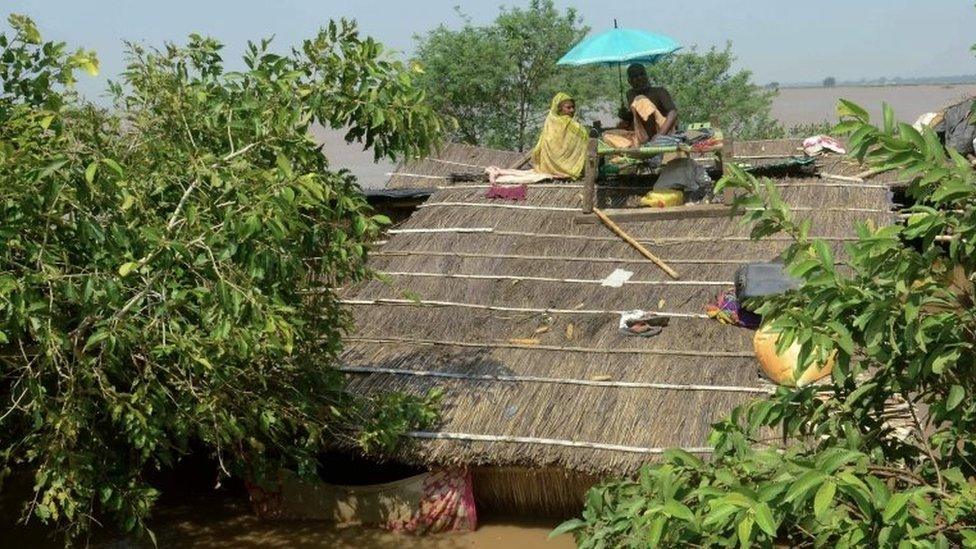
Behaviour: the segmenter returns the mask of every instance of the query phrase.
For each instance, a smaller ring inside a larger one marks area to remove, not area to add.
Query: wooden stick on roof
[[[627,233],[602,212],[599,208],[594,207],[593,212],[604,224],[639,252],[660,267],[666,273],[674,279],[680,278],[678,273],[656,256],[653,254]]]

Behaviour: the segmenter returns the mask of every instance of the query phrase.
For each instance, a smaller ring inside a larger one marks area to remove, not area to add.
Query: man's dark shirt
[[[677,109],[668,91],[662,87],[650,87],[640,90],[630,89],[627,93],[627,104],[630,105],[636,96],[643,95],[651,101],[663,115],[667,116],[672,111]],[[648,135],[655,135],[656,131],[655,125],[653,120],[648,120],[647,127]]]

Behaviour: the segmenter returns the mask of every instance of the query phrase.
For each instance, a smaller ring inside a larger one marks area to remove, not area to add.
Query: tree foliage
[[[170,466],[196,444],[220,460],[221,474],[275,470],[281,465],[312,472],[324,441],[374,448],[391,444],[402,430],[431,421],[433,400],[390,395],[365,400],[346,393],[341,375],[331,368],[350,320],[330,288],[370,277],[365,261],[369,242],[387,220],[372,214],[351,174],[333,169],[307,132],[312,121],[343,129],[381,157],[424,153],[440,133],[440,120],[426,105],[413,72],[385,59],[380,44],[359,35],[353,23],[334,22],[286,56],[269,52],[269,40],[249,44],[241,72],[225,72],[219,42],[193,34],[186,45],[169,44],[159,51],[129,45],[129,65],[112,89],[116,107],[108,112],[82,102],[71,90],[74,69],[98,70],[92,52],[68,52],[64,43],[43,42],[34,22],[23,16],[10,16],[11,32],[0,34],[0,399],[0,457],[4,473],[27,471],[34,475],[35,495],[25,511],[68,526],[70,535],[82,534],[94,520],[114,519],[123,529],[140,529],[158,493],[146,480],[146,471]]]
[[[757,311],[782,334],[778,345],[801,344],[798,374],[812,361],[836,353],[837,360],[829,385],[780,390],[771,398],[740,407],[715,427],[711,440],[716,452],[708,463],[676,450],[661,464],[643,469],[637,479],[612,482],[591,491],[583,518],[564,524],[561,529],[576,531],[582,546],[750,545],[917,547],[976,546],[976,398],[976,352],[976,291],[976,174],[967,160],[944,148],[930,127],[920,132],[896,120],[886,104],[881,127],[874,127],[861,107],[842,100],[836,131],[847,135],[852,157],[876,167],[897,169],[911,180],[907,193],[912,201],[905,223],[879,227],[861,222],[844,256],[835,257],[827,243],[810,236],[810,222],[796,220],[771,185],[736,169],[718,185],[740,190],[737,205],[744,208],[755,239],[783,232],[795,242],[782,254],[791,274],[805,281],[801,289],[760,301]],[[892,419],[894,406],[902,410],[902,422]]]
[[[561,14],[550,0],[532,0],[527,7],[504,10],[490,26],[474,26],[468,20],[460,30],[451,30],[442,25],[418,39],[417,62],[424,70],[422,81],[435,108],[458,121],[451,138],[463,142],[507,149],[523,150],[532,145],[555,92],[565,91],[577,98],[581,118],[586,119],[587,113],[605,114],[617,110],[611,106],[619,101],[621,83],[618,68],[597,66],[567,68],[554,65],[558,59],[590,31],[572,8]],[[753,82],[750,70],[733,70],[734,57],[729,44],[723,49],[712,48],[704,52],[692,50],[675,54],[647,68],[653,84],[666,87],[674,98],[682,122],[701,122],[717,118],[725,130],[741,138],[768,138],[784,136],[789,132],[770,117],[771,102],[777,91],[764,89]]]
[[[616,80],[610,85],[607,71],[596,67],[574,69],[556,66],[556,60],[589,32],[573,8],[560,13],[551,0],[531,0],[526,8],[505,8],[490,26],[474,26],[468,19],[460,30],[451,30],[442,25],[417,39],[417,62],[424,70],[421,80],[435,109],[457,120],[457,126],[451,137],[462,142],[506,149],[523,150],[532,145],[553,97],[559,90],[573,95],[581,109],[594,108],[611,95],[617,96]]]

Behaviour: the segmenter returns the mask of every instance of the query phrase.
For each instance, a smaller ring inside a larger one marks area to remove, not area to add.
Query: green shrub
[[[374,447],[395,442],[397,432],[432,420],[431,400],[388,395],[367,400],[350,396],[333,365],[350,320],[330,288],[370,277],[365,261],[370,241],[388,219],[373,215],[350,173],[332,168],[307,131],[313,122],[344,129],[381,157],[424,153],[440,132],[440,121],[425,104],[411,72],[383,58],[381,47],[347,22],[333,23],[286,56],[269,52],[267,40],[248,45],[243,72],[225,72],[219,42],[193,35],[185,46],[170,44],[157,51],[129,45],[129,65],[111,89],[115,108],[105,111],[83,102],[71,90],[74,69],[98,70],[94,54],[81,50],[69,54],[64,43],[43,42],[32,20],[11,15],[12,32],[0,35],[0,392],[0,455],[4,471],[31,471],[36,495],[26,510],[41,519],[69,526],[68,535],[84,534],[93,520],[115,520],[124,530],[141,529],[157,494],[144,473],[173,465],[194,443],[218,458],[221,474],[273,471],[283,464],[309,474],[325,441]]]
[[[946,151],[931,128],[921,133],[896,120],[886,104],[881,128],[871,125],[864,109],[842,100],[836,132],[847,135],[851,156],[880,169],[897,169],[911,181],[906,191],[913,204],[904,223],[880,227],[861,222],[844,258],[835,257],[825,242],[809,236],[809,221],[796,221],[773,187],[736,168],[716,186],[736,188],[754,239],[783,232],[794,239],[783,255],[791,274],[804,280],[801,289],[763,300],[757,309],[774,328],[782,331],[781,349],[795,341],[802,346],[797,372],[836,351],[837,360],[829,385],[779,390],[774,396],[736,409],[728,419],[716,425],[710,441],[716,450],[710,463],[673,450],[660,465],[644,467],[637,479],[611,482],[590,491],[583,517],[563,524],[558,531],[574,531],[582,547],[651,546],[760,546],[927,547],[976,546],[976,398],[976,291],[976,176],[970,163],[953,151]],[[892,403],[904,409],[901,423],[890,418]]]

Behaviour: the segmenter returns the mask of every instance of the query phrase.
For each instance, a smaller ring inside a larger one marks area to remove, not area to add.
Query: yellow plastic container
[[[684,204],[684,196],[681,190],[674,189],[672,190],[650,191],[640,199],[641,206],[659,208],[680,206]]]
[[[793,374],[798,361],[801,346],[795,342],[781,354],[776,354],[776,341],[778,337],[778,333],[764,327],[756,331],[754,338],[754,350],[762,371],[766,377],[778,385],[802,387],[823,378],[831,373],[834,362],[834,353],[822,364],[812,363],[801,376],[798,381]]]

